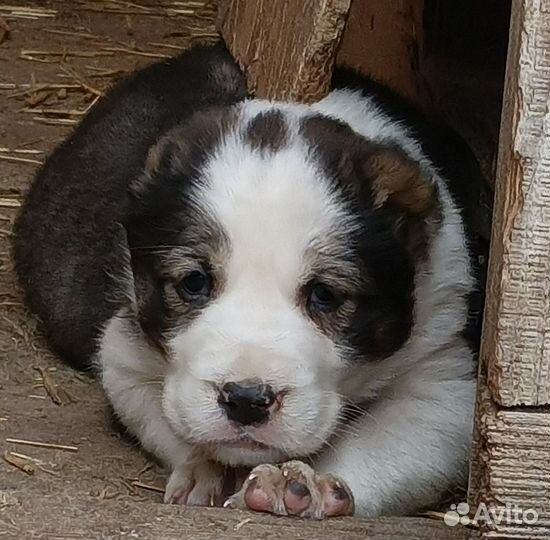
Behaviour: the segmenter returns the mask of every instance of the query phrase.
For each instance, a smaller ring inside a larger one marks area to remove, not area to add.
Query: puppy
[[[436,503],[445,491],[465,478],[472,425],[475,383],[472,349],[466,334],[469,324],[469,300],[476,286],[460,204],[451,187],[470,181],[477,172],[468,169],[469,155],[462,153],[454,168],[439,160],[434,141],[449,154],[443,138],[414,120],[414,114],[378,85],[347,72],[337,72],[331,94],[310,106],[248,99],[243,75],[223,46],[197,48],[133,74],[107,94],[39,170],[15,226],[15,265],[29,305],[40,317],[53,349],[73,367],[96,370],[118,417],[170,470],[165,501],[193,505],[222,504],[225,467],[256,467],[227,505],[318,518],[355,512],[363,516],[410,513]]]

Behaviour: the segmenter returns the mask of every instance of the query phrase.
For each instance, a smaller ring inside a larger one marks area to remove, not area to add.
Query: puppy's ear
[[[437,201],[437,188],[435,183],[416,161],[412,160],[405,152],[396,146],[387,145],[368,140],[352,130],[348,125],[331,118],[320,116],[312,116],[302,121],[301,132],[314,149],[326,168],[339,178],[342,187],[351,194],[361,197],[361,203],[378,208],[388,206],[411,215],[428,215]]]
[[[134,180],[130,186],[130,195],[136,198],[141,198],[153,188],[163,190],[171,182],[176,182],[180,187],[184,188],[191,178],[197,174],[209,155],[214,151],[225,133],[229,132],[237,116],[233,107],[219,107],[197,112],[184,124],[176,126],[163,135],[159,139],[149,150],[141,176]]]
[[[400,238],[413,258],[419,260],[426,256],[428,247],[438,221],[440,209],[438,188],[436,182],[421,164],[413,160],[400,149],[373,144],[362,144],[355,158],[359,173],[355,180],[361,183],[362,200],[371,200],[373,210],[386,214],[391,223],[396,237]]]
[[[164,347],[162,335],[167,314],[167,307],[163,284],[157,269],[157,251],[161,249],[165,238],[157,233],[157,229],[162,227],[162,217],[159,212],[169,212],[166,201],[175,200],[177,187],[171,176],[171,171],[177,169],[177,161],[186,162],[189,151],[185,143],[186,139],[181,137],[182,128],[176,128],[165,135],[150,149],[141,175],[132,182],[129,187],[126,206],[122,221],[125,228],[130,257],[129,264],[133,277],[133,293],[135,302],[136,316],[143,333],[152,345],[163,351]]]
[[[157,268],[159,258],[157,253],[169,239],[163,230],[169,227],[170,223],[164,223],[172,205],[178,200],[178,195],[188,181],[190,169],[187,165],[190,160],[191,151],[186,126],[175,128],[162,136],[148,152],[142,174],[131,183],[128,190],[126,206],[121,220],[126,232],[126,236],[130,257],[129,264],[133,277],[136,316],[145,336],[159,349],[163,351],[163,342],[162,335],[167,312],[167,307],[163,284]]]
[[[412,159],[401,149],[395,145],[383,144],[366,139],[355,132],[347,125],[336,120],[321,116],[312,116],[302,121],[301,130],[304,137],[311,145],[329,175],[336,179],[345,196],[354,204],[361,213],[367,212],[384,220],[397,236],[402,239],[414,257],[421,256],[425,251],[433,226],[439,215],[439,199],[437,185],[421,164]]]
[[[405,153],[398,149],[375,145],[369,148],[365,148],[361,164],[362,172],[361,176],[370,184],[375,209],[387,205],[410,216],[423,217],[428,217],[434,209],[437,202],[437,187],[432,178],[422,170],[421,165],[408,157]]]
[[[172,167],[174,161],[183,162],[187,160],[190,149],[190,147],[186,140],[186,130],[182,128],[176,128],[161,137],[159,141],[149,150],[144,167],[144,172],[147,177],[152,178],[163,172],[168,172]]]
[[[158,345],[162,347],[162,332],[167,313],[167,304],[161,271],[163,253],[178,242],[178,235],[182,226],[178,220],[193,185],[198,181],[204,164],[216,149],[234,114],[231,106],[195,113],[189,121],[172,129],[162,136],[148,152],[141,175],[131,183],[128,190],[126,206],[123,210],[121,220],[126,231],[138,318],[144,333]]]
[[[192,173],[194,164],[192,161],[194,150],[197,154],[197,142],[189,139],[192,135],[188,126],[181,126],[172,129],[161,137],[149,150],[145,162],[142,174],[130,184],[129,193],[131,200],[140,200],[153,191],[157,191],[167,188],[167,182],[174,181],[176,176],[181,182],[185,181],[185,177]]]

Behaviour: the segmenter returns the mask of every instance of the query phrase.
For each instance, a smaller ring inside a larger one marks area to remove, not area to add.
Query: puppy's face
[[[311,454],[322,448],[336,428],[349,400],[340,393],[341,384],[358,363],[381,362],[406,342],[412,323],[415,262],[423,256],[435,195],[432,183],[424,178],[418,166],[397,151],[364,141],[338,122],[319,117],[300,118],[274,109],[253,115],[243,105],[240,109],[218,110],[200,114],[187,125],[168,134],[150,153],[145,175],[135,186],[127,227],[133,265],[137,312],[142,329],[165,354],[167,364],[163,398],[164,413],[176,433],[223,463],[249,465]]]

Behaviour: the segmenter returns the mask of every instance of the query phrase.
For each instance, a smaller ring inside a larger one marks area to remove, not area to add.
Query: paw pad
[[[311,467],[299,461],[291,461],[279,467],[271,465],[263,465],[256,467],[245,481],[241,489],[227,501],[224,506],[272,513],[278,515],[289,515],[321,519],[325,517],[352,515],[354,510],[353,496],[345,483],[341,480],[331,475],[317,475]]]

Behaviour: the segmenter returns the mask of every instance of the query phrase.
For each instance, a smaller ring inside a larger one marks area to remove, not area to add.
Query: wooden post
[[[316,101],[328,93],[335,56],[351,0],[220,0],[218,26],[227,45],[246,73],[250,92],[260,98],[310,102]]]
[[[548,114],[550,103],[550,0],[526,0],[513,3],[508,62],[504,95],[496,183],[492,250],[489,264],[488,301],[486,305],[483,356],[488,368],[488,382],[493,398],[502,406],[526,405],[533,406],[550,404],[550,125]]]
[[[550,124],[548,112],[550,105],[550,0],[518,0],[513,2],[508,59],[500,139],[488,284],[481,355],[480,375],[470,488],[470,500],[473,512],[482,503],[502,514],[502,521],[481,525],[485,538],[550,539],[550,410],[547,406],[550,402]],[[535,524],[513,515],[513,508],[538,516]]]

